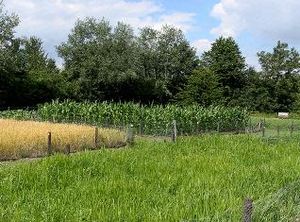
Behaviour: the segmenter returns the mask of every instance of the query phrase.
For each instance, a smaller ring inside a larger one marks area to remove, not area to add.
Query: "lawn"
[[[247,135],[207,135],[198,138],[194,137],[180,138],[177,143],[139,139],[133,147],[117,150],[103,150],[80,153],[69,156],[59,155],[31,162],[7,163],[0,164],[0,221],[179,221],[240,221],[242,216],[242,202],[247,197],[253,198],[255,207],[255,221],[286,221],[291,218],[296,218],[299,201],[293,194],[299,190],[298,181],[300,174],[300,152],[298,140],[269,142],[260,138]]]

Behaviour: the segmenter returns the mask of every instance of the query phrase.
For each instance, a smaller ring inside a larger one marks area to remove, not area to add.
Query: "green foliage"
[[[244,88],[240,91],[240,95],[236,103],[243,107],[246,107],[250,110],[265,112],[291,111],[299,109],[298,101],[299,95],[299,85],[300,57],[298,52],[293,48],[289,48],[287,44],[285,43],[278,42],[276,46],[274,47],[273,52],[262,52],[258,53],[259,61],[263,70],[258,72],[251,68],[246,69],[244,72],[244,79],[245,83]]]
[[[248,109],[262,112],[295,111],[300,110],[300,56],[298,51],[279,41],[272,52],[258,52],[258,58],[261,65],[261,71],[257,71],[252,68],[248,68],[237,43],[233,38],[220,37],[212,45],[211,49],[203,54],[200,60],[181,30],[170,26],[165,26],[159,30],[147,27],[143,28],[136,34],[131,26],[120,22],[113,27],[110,22],[104,19],[100,20],[89,18],[77,21],[66,42],[60,44],[57,48],[58,53],[65,63],[61,71],[56,66],[55,61],[49,58],[42,47],[42,40],[35,37],[21,38],[16,37],[14,32],[20,21],[16,15],[5,12],[0,2],[0,109],[29,107],[33,107],[40,103],[48,102],[54,99],[71,99],[77,101],[115,101],[132,102],[146,104],[166,104],[172,102],[187,104],[195,103],[203,106],[218,105],[240,106]]]
[[[60,80],[56,66],[54,61],[48,58],[42,48],[42,42],[39,38],[31,37],[29,39],[23,38],[18,38],[14,36],[14,31],[20,21],[16,15],[8,15],[2,8],[0,3],[0,108],[12,106],[15,107],[30,106],[56,98],[59,93],[58,83]]]
[[[0,118],[4,119],[8,119],[25,120],[31,120],[35,119],[36,120],[38,119],[36,111],[30,110],[24,110],[20,109],[18,110],[11,110],[1,111],[0,114]]]
[[[187,82],[187,78],[191,75],[193,71],[198,65],[198,59],[195,50],[191,47],[189,42],[186,39],[182,31],[173,27],[168,26],[164,26],[159,34],[157,42],[158,42],[158,54],[159,62],[157,66],[160,78],[165,79],[167,84],[167,88],[170,93],[171,99],[175,96]]]
[[[262,69],[262,71],[265,77],[266,78],[270,80],[275,80],[276,81],[281,78],[288,75],[298,74],[299,72],[300,66],[299,62],[300,56],[296,49],[294,48],[289,48],[288,44],[278,41],[276,46],[274,48],[272,53],[263,51],[258,53],[259,62],[260,62]]]
[[[276,109],[276,105],[275,98],[271,96],[272,91],[269,91],[268,87],[271,83],[263,80],[261,73],[257,72],[252,68],[249,68],[246,72],[246,81],[247,83],[239,99],[239,102],[241,106],[246,107],[250,110],[254,111],[265,112],[272,112]]]
[[[223,94],[223,100],[224,104],[232,104],[237,105],[236,101],[239,96],[241,91],[245,85],[245,77],[244,72],[246,68],[245,58],[243,57],[241,53],[238,45],[233,38],[229,37],[229,38],[220,37],[213,43],[211,49],[207,52],[204,53],[201,59],[201,66],[210,69],[217,77],[222,88]]]
[[[238,108],[227,108],[220,106],[204,108],[198,105],[194,105],[181,107],[176,105],[168,105],[164,106],[158,105],[145,106],[132,103],[109,103],[105,102],[101,103],[91,103],[87,102],[83,103],[79,103],[68,101],[63,102],[53,101],[52,103],[48,103],[40,106],[37,112],[38,116],[44,120],[49,120],[73,122],[79,122],[92,124],[107,125],[124,126],[132,123],[137,128],[142,128],[145,134],[157,134],[161,135],[170,134],[171,126],[173,120],[177,120],[178,128],[182,134],[193,134],[199,132],[202,130],[216,130],[219,124],[220,130],[231,130],[243,128],[248,121],[249,116],[246,110]]]
[[[54,60],[49,58],[44,51],[42,42],[39,38],[35,37],[31,37],[24,40],[24,48],[23,55],[25,62],[24,68],[26,72],[26,76],[27,90],[26,97],[28,97],[27,101],[30,104],[34,104],[44,102],[56,98],[62,94],[60,85],[62,78],[57,68]]]
[[[286,43],[278,42],[272,53],[263,51],[258,54],[260,64],[262,68],[260,80],[262,82],[259,88],[258,86],[256,90],[264,90],[266,93],[265,100],[260,103],[265,107],[264,110],[267,111],[291,111],[295,107],[295,103],[297,99],[297,95],[299,94],[299,76],[298,76],[300,69],[300,56],[298,52],[293,48],[290,49]],[[270,107],[268,110],[266,106]]]
[[[257,221],[261,221],[261,218],[264,218],[264,221],[295,221],[299,220],[299,207],[300,201],[299,197],[300,185],[300,181],[298,180],[286,185],[275,193],[271,194],[264,199],[257,202],[256,205],[256,210],[252,220]]]
[[[2,2],[0,2],[0,47],[1,45],[0,49],[3,50],[10,48],[12,41],[13,43],[14,37],[14,31],[15,27],[17,27],[19,23],[19,19],[17,15],[13,14],[10,14],[12,15],[6,13],[3,8]]]
[[[15,57],[15,52],[18,51],[18,46],[20,42],[14,38],[14,31],[15,27],[19,24],[19,18],[15,15],[10,15],[5,12],[0,1],[0,107],[6,105],[7,99],[9,96],[9,91],[18,75],[20,75],[23,73],[17,73],[15,68],[19,61],[19,59]]]
[[[193,73],[189,78],[186,86],[178,96],[178,100],[184,104],[189,104],[196,103],[206,107],[215,104],[220,104],[222,96],[222,89],[220,86],[218,77],[210,70],[206,68],[199,68],[193,72]]]
[[[92,18],[87,19],[78,21],[69,37],[68,41],[58,46],[58,52],[65,62],[65,72],[68,80],[75,85],[73,92],[74,97],[82,100],[86,99],[93,100],[132,100],[146,102],[158,101],[165,102],[174,97],[186,81],[187,77],[197,65],[197,59],[195,51],[190,46],[181,30],[166,26],[160,31],[149,28],[143,28],[138,36],[134,35],[133,29],[128,25],[119,22],[114,28],[104,18],[100,21]],[[150,86],[145,93],[144,87],[148,85]]]

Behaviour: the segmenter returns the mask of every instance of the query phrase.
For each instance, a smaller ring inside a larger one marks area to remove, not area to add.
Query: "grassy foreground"
[[[103,150],[95,152],[86,152],[69,156],[59,155],[30,163],[0,164],[0,221],[131,221],[240,221],[242,213],[242,203],[245,197],[251,197],[259,206],[255,211],[255,221],[276,221],[289,219],[295,217],[294,205],[296,200],[294,198],[284,203],[273,201],[272,195],[277,195],[281,188],[289,186],[297,181],[300,175],[300,152],[298,142],[293,141],[269,144],[258,138],[247,136],[223,136],[214,135],[195,138],[187,138],[179,140],[176,144],[165,142],[138,141],[134,147],[120,150]],[[279,210],[275,207],[278,202]]]

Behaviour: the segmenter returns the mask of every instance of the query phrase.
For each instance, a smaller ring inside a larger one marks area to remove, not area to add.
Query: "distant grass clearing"
[[[0,119],[0,160],[13,160],[23,158],[31,158],[43,156],[47,155],[47,136],[48,132],[52,132],[52,142],[54,151],[63,151],[68,143],[71,147],[71,151],[78,151],[86,149],[90,149],[95,146],[94,141],[95,130],[91,126],[71,124],[57,124],[45,122],[24,121],[8,120]],[[99,129],[99,134],[100,146],[111,147],[115,147],[124,144],[125,137],[123,132],[117,130],[105,129]]]

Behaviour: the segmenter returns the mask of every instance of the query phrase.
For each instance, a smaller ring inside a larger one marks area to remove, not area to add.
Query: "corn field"
[[[179,135],[188,135],[211,131],[232,131],[240,129],[244,129],[249,120],[249,116],[246,110],[234,107],[226,107],[218,106],[205,108],[197,105],[192,105],[183,107],[176,105],[153,105],[147,106],[131,103],[114,103],[104,102],[98,103],[84,102],[80,103],[66,100],[62,102],[54,101],[42,105],[35,111],[5,111],[0,114],[0,118],[29,119],[44,121],[74,123],[80,123],[108,127],[125,127],[132,124],[137,133],[149,135],[170,135],[172,128],[172,121],[176,120]]]
[[[47,103],[39,107],[37,113],[38,117],[44,120],[59,122],[77,122],[105,126],[125,126],[133,123],[133,127],[143,134],[159,135],[168,134],[172,127],[171,126],[173,120],[177,121],[179,133],[184,134],[193,134],[197,132],[215,130],[226,131],[230,131],[241,128],[244,128],[249,118],[249,114],[245,110],[238,108],[226,108],[220,106],[205,108],[195,105],[182,107],[175,105],[165,105],[167,106],[157,105],[145,106],[132,103],[110,103],[106,102],[98,103],[94,103],[86,102],[80,103],[69,101],[60,102],[54,101],[51,103]]]

